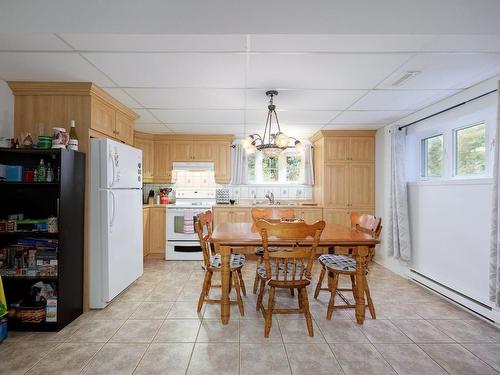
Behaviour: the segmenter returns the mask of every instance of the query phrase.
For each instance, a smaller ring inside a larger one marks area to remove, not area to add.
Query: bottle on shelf
[[[37,168],[37,175],[38,177],[37,182],[45,182],[46,180],[46,168],[43,157],[41,160],[40,158],[40,162]]]
[[[71,119],[70,123],[69,138],[68,149],[78,151],[78,138],[76,130],[75,121]]]
[[[47,165],[46,176],[46,182],[53,182],[54,180],[54,173],[50,161]]]

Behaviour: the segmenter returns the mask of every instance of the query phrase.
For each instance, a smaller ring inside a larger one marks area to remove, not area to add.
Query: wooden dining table
[[[356,315],[356,320],[358,324],[363,324],[365,317],[365,298],[364,294],[366,279],[366,263],[369,250],[379,243],[379,240],[367,233],[359,231],[355,229],[335,224],[327,224],[324,229],[321,236],[319,246],[328,248],[331,253],[336,246],[349,247],[353,249],[352,253],[357,263],[355,279],[356,279],[357,291],[356,305],[355,309]],[[215,245],[215,249],[221,254],[221,285],[222,289],[221,318],[223,324],[228,324],[230,317],[230,301],[229,297],[230,285],[230,256],[232,248],[247,246],[262,246],[262,242],[261,237],[254,223],[222,223],[215,227],[212,234],[212,241]],[[290,244],[290,241],[284,241],[274,237],[269,237],[269,245],[285,245]],[[300,243],[305,243],[302,239]]]

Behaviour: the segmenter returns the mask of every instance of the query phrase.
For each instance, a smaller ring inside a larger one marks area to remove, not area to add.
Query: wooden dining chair
[[[205,272],[203,284],[198,303],[197,311],[200,312],[204,303],[221,303],[222,299],[209,299],[210,288],[221,285],[212,285],[212,277],[215,272],[221,272],[221,255],[215,253],[213,245],[211,242],[212,230],[211,225],[212,219],[212,215],[211,211],[207,211],[196,216],[195,228],[199,239],[203,254],[203,263],[202,267]],[[245,296],[246,292],[241,271],[245,263],[245,256],[241,254],[236,254],[232,253],[230,259],[230,286],[234,286],[236,292],[237,300],[229,302],[232,304],[238,304],[240,315],[244,317],[244,309],[241,295],[242,291]]]
[[[303,313],[306,320],[309,336],[314,336],[313,328],[306,287],[311,284],[311,274],[315,256],[321,234],[325,226],[325,221],[319,221],[311,225],[302,222],[280,223],[271,223],[260,219],[256,224],[262,239],[263,249],[263,262],[258,268],[258,274],[261,281],[257,302],[257,306],[263,313],[265,320],[265,327],[264,336],[269,337],[273,313]],[[275,308],[275,292],[275,288],[298,289],[298,308]],[[269,287],[269,297],[267,309],[263,305],[263,297],[266,285]],[[284,242],[278,245],[272,245],[277,250],[270,252],[269,238]]]
[[[251,208],[251,215],[255,224],[259,220],[264,219],[273,220],[271,221],[279,220],[283,218],[290,219],[295,217],[295,211],[290,208],[280,208],[271,207],[267,208]],[[256,269],[253,287],[253,293],[256,294],[259,286],[259,276],[257,270],[259,265],[262,264],[264,251],[262,246],[256,246],[255,249],[255,254],[257,257],[257,267]],[[270,251],[274,251],[274,247],[270,247]]]

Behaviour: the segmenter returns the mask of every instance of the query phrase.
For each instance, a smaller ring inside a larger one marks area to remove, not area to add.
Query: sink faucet
[[[266,194],[265,197],[266,198],[269,200],[269,204],[273,204],[275,203],[274,198],[274,194],[271,192],[270,194]]]

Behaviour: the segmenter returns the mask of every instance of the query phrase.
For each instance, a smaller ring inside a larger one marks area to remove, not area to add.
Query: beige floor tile
[[[487,363],[498,371],[500,372],[500,344],[498,343],[491,344],[487,343],[483,343],[481,344],[461,344],[466,348],[482,360]]]
[[[475,343],[494,342],[493,337],[487,336],[476,327],[472,326],[469,321],[459,320],[429,320],[430,323],[445,333],[454,340],[461,343]]]
[[[273,320],[273,324],[268,338],[264,338],[265,322],[262,318],[258,320],[248,320],[240,321],[240,342],[243,343],[255,344],[258,343],[281,343],[283,342],[280,329],[278,323],[276,319]]]
[[[91,316],[92,319],[97,320],[125,320],[129,318],[135,311],[140,305],[140,302],[126,301],[117,301],[112,303],[105,308],[101,310],[96,310]]]
[[[183,287],[180,281],[176,281],[176,286],[170,285],[164,285],[161,282],[160,285],[155,287],[151,293],[145,298],[145,301],[153,302],[156,301],[176,301]],[[181,286],[178,285],[181,284]]]
[[[413,319],[422,319],[422,317],[417,314],[415,310],[415,304],[407,303],[401,303],[387,304],[382,303],[378,304],[375,304],[377,319],[406,319],[404,320]],[[352,315],[354,318],[354,311]],[[366,315],[369,316],[369,314]]]
[[[144,301],[147,296],[152,292],[156,285],[156,283],[150,282],[137,282],[132,285],[117,298],[121,301],[135,301],[139,302]]]
[[[85,368],[82,374],[93,375],[106,375],[110,374],[117,375],[125,375],[132,374],[137,365],[145,352],[148,346],[147,344],[125,344],[109,343],[104,345],[100,351],[96,354]]]
[[[110,340],[110,342],[127,343],[150,343],[153,339],[162,324],[162,320],[127,320],[123,325],[115,334]]]
[[[335,357],[327,344],[285,344],[286,350],[290,365],[293,374],[327,375],[338,374],[342,374],[342,371]]]
[[[28,373],[30,375],[55,374],[78,374],[85,366],[92,357],[102,346],[102,344],[94,343],[64,343],[60,345],[48,355],[35,365]]]
[[[375,344],[376,348],[399,375],[429,375],[446,374],[446,371],[435,362],[421,349],[415,344]]]
[[[171,308],[167,316],[167,319],[194,319],[199,318],[200,320],[203,316],[205,305],[202,309],[200,313],[197,313],[197,302],[175,302]]]
[[[320,330],[313,319],[313,331],[314,335],[313,337],[309,336],[305,320],[285,320],[283,321],[278,321],[282,335],[284,343],[326,343],[326,342]],[[274,323],[272,329],[270,330],[274,329]]]
[[[204,319],[201,324],[196,342],[224,343],[231,342],[235,343],[239,342],[239,320],[230,320],[227,325],[223,325],[220,319],[216,320],[208,320]]]
[[[118,330],[125,322],[124,320],[95,320],[86,322],[70,337],[69,342],[107,342]]]
[[[415,310],[417,314],[421,316],[425,319],[472,319],[473,315],[464,310],[457,307],[449,303],[445,302],[436,302],[434,303],[427,303],[415,304]]]
[[[246,343],[240,345],[240,375],[260,375],[264,374],[271,375],[291,375],[291,372],[284,345],[279,343],[251,344],[247,343],[243,339],[241,341]]]
[[[320,329],[328,343],[364,343],[369,342],[367,338],[360,329],[358,325],[354,321],[350,320],[334,320],[336,319],[328,320],[325,319],[320,321],[316,320],[316,323],[319,325]]]
[[[205,304],[203,308],[204,310],[203,319],[220,319],[221,308],[220,304]],[[237,320],[245,318],[248,315],[252,315],[252,307],[248,307],[244,304],[244,311],[245,315],[241,316],[237,305],[230,305],[230,320]],[[253,310],[255,309],[253,306]]]
[[[372,344],[357,344],[353,343],[347,344],[329,344],[339,362],[342,369],[346,375],[362,374],[365,375],[379,375],[396,374],[389,364],[385,361]]]
[[[430,323],[424,320],[390,320],[413,341],[416,343],[441,343],[454,342],[451,338]]]
[[[495,370],[484,362],[479,359],[459,344],[420,344],[419,346],[435,361],[448,372],[457,375],[475,375],[498,374]]]
[[[194,375],[205,375],[209,374],[226,375],[237,375],[239,370],[239,350],[238,346],[231,343],[196,343],[193,352],[188,369],[187,374]]]
[[[500,342],[500,326],[496,326],[487,322],[483,321],[479,319],[474,319],[476,320],[467,320],[467,323],[474,328],[483,335],[489,337],[495,341],[496,342]]]
[[[158,319],[162,320],[165,319],[173,304],[173,302],[142,302],[135,312],[131,315],[130,319],[139,320],[154,320]]]
[[[33,343],[24,341],[20,342],[8,342],[6,341],[0,345],[0,375],[14,375],[23,374],[48,353],[61,344],[53,343],[47,343],[44,345],[34,345]]]
[[[34,332],[13,331],[9,331],[7,337],[2,344],[6,345],[12,343],[20,343],[25,342],[32,339]]]
[[[195,282],[190,282],[185,285],[180,293],[177,298],[177,301],[194,301],[198,302],[199,298],[202,288],[202,284],[201,282],[198,286]]]
[[[184,375],[188,366],[194,344],[192,343],[153,343],[147,350],[133,375]]]
[[[164,321],[157,334],[153,341],[158,342],[195,342],[199,329],[201,322],[197,319],[178,319],[170,320],[170,319]]]
[[[410,339],[389,320],[380,320],[366,320],[363,325],[360,326],[360,328],[372,343],[411,343]]]

